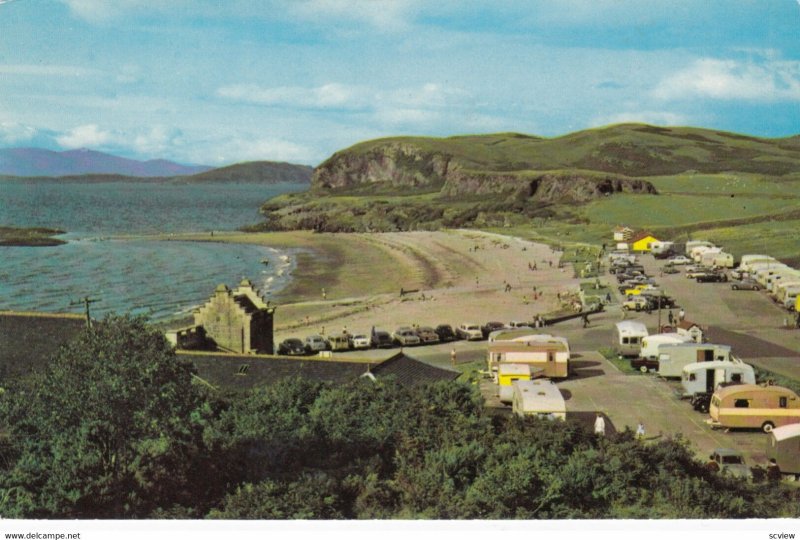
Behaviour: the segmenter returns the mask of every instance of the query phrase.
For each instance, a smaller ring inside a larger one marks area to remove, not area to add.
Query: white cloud
[[[255,85],[233,85],[223,87],[217,90],[217,95],[235,101],[272,106],[284,106],[300,108],[322,109],[335,108],[362,108],[366,102],[366,97],[364,89],[335,83],[330,83],[315,88],[293,87],[282,87],[266,88]]]
[[[263,160],[308,163],[318,158],[314,151],[307,147],[282,138],[264,137],[247,137],[241,135],[237,137],[193,143],[193,149],[184,154],[188,162],[216,165],[248,161],[254,161]]]
[[[723,100],[741,100],[770,102],[779,101],[800,101],[800,61],[770,60],[760,63],[749,61],[723,60],[709,58],[703,58],[696,61],[686,68],[662,80],[651,93],[655,98],[666,100],[699,97],[705,97]]]
[[[595,127],[623,123],[641,123],[665,126],[684,126],[690,123],[687,117],[683,115],[671,112],[661,111],[630,111],[595,117],[589,122],[590,126]]]
[[[37,134],[37,130],[30,126],[24,125],[14,122],[4,122],[0,122],[0,141],[4,144],[15,144],[26,141],[32,140]]]
[[[183,7],[183,2],[172,0],[162,3],[149,0],[59,0],[68,6],[72,13],[78,17],[92,23],[102,23],[129,15],[132,11],[149,12],[156,11],[163,12],[170,8]]]
[[[134,135],[132,139],[133,143],[133,149],[141,155],[160,157],[167,153],[172,153],[175,149],[183,144],[182,136],[182,132],[176,128],[171,128],[164,126],[154,126],[148,131]],[[129,137],[125,140],[131,140]]]
[[[423,5],[421,0],[371,0],[356,2],[352,0],[292,0],[287,5],[295,15],[307,19],[318,22],[328,22],[331,18],[338,19],[347,19],[366,24],[375,28],[386,31],[399,31],[407,29]]]
[[[56,142],[63,147],[68,148],[93,148],[100,147],[113,142],[114,136],[111,132],[100,129],[96,124],[88,124],[73,128],[68,132],[56,137]]]

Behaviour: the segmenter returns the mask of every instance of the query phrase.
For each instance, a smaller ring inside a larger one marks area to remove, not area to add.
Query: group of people
[[[604,437],[605,435],[606,427],[605,420],[601,412],[597,412],[594,425],[594,432],[596,436]],[[635,433],[635,438],[638,440],[643,440],[645,436],[645,427],[642,421],[639,421]]]

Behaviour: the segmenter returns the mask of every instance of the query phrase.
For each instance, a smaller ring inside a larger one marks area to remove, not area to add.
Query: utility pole
[[[85,304],[85,313],[87,328],[91,329],[92,325],[90,313],[90,304],[100,301],[102,299],[96,299],[86,296],[81,300],[69,303],[70,306]]]
[[[661,311],[663,294],[663,290],[662,288],[658,297],[658,333],[661,333]]]

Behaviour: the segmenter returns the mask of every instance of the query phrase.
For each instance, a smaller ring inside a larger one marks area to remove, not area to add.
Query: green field
[[[622,224],[635,228],[671,228],[689,225],[704,224],[733,219],[739,219],[758,216],[767,216],[791,210],[798,209],[798,199],[741,196],[682,195],[668,194],[655,196],[619,194],[613,197],[591,202],[583,208],[582,212],[591,223],[605,223],[611,226]]]

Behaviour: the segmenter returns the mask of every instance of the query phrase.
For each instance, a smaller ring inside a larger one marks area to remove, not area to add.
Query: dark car
[[[442,325],[438,325],[435,329],[436,334],[438,335],[441,342],[447,342],[454,341],[458,339],[451,325],[444,324]]]
[[[659,368],[659,361],[656,359],[640,358],[631,359],[631,367],[640,371],[646,373],[651,370],[657,371]]]
[[[300,339],[294,338],[289,338],[282,341],[279,345],[277,351],[279,355],[288,355],[292,356],[299,355],[305,355],[306,351],[304,343]]]
[[[385,331],[377,330],[372,333],[371,340],[371,346],[374,348],[392,348],[394,344],[393,340],[390,334]]]
[[[422,327],[418,327],[415,332],[419,339],[422,344],[430,344],[437,343],[441,340],[438,335],[433,328],[424,326]]]
[[[708,282],[727,282],[728,279],[726,274],[719,272],[711,272],[703,274],[696,277],[696,281],[699,283]]]
[[[678,254],[674,250],[670,249],[669,249],[658,254],[654,254],[654,258],[659,260],[668,259]]]
[[[484,339],[487,339],[492,332],[506,328],[506,326],[504,323],[496,321],[491,321],[481,326],[481,331]]]

